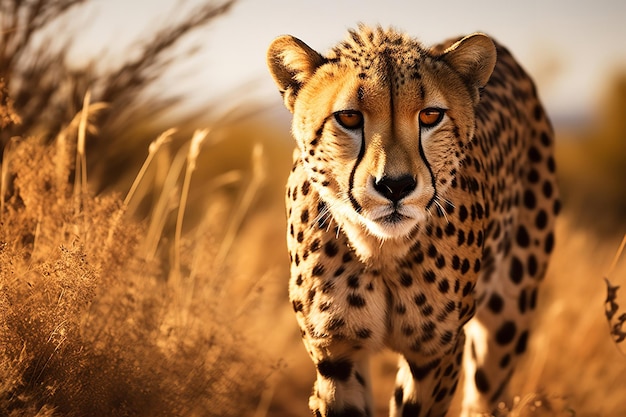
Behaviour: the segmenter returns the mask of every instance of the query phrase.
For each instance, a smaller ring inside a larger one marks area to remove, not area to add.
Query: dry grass
[[[5,206],[2,213],[0,276],[0,414],[20,416],[53,415],[65,416],[84,415],[245,415],[256,409],[267,379],[272,371],[272,362],[253,348],[256,338],[243,334],[239,322],[248,316],[254,296],[242,301],[231,287],[217,282],[215,276],[233,274],[228,264],[210,262],[218,249],[216,236],[224,233],[217,220],[210,218],[190,237],[182,238],[172,250],[180,253],[180,270],[168,269],[156,258],[146,262],[143,249],[145,228],[124,215],[125,207],[119,196],[92,197],[82,189],[75,194],[71,181],[76,157],[57,141],[53,146],[44,145],[36,138],[13,143],[5,152],[3,165]],[[216,199],[211,211],[224,213],[232,209],[228,199]],[[226,301],[218,302],[212,297],[219,289]],[[73,131],[61,140],[75,139],[78,135]]]

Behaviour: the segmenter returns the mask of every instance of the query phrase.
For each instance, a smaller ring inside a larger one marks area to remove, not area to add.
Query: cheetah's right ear
[[[299,39],[289,35],[284,35],[274,40],[268,48],[267,57],[267,64],[271,74],[283,97],[285,106],[293,113],[295,99],[299,90],[302,86],[313,74],[317,68],[325,61],[323,57]]]

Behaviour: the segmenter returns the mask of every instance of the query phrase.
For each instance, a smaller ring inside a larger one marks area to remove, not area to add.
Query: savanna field
[[[208,3],[144,40],[139,52],[113,68],[68,68],[62,50],[41,48],[38,39],[48,23],[63,18],[65,11],[84,2],[67,0],[32,2],[0,0],[0,138],[2,142],[0,229],[0,416],[304,416],[315,371],[302,345],[293,312],[287,300],[288,260],[285,242],[284,185],[291,166],[292,143],[286,114],[251,103],[218,120],[206,120],[194,113],[178,119],[165,118],[180,102],[148,94],[155,79],[167,70],[171,49],[187,34],[227,13],[231,3]],[[626,254],[619,253],[626,226],[626,71],[614,76],[599,109],[584,126],[556,124],[557,158],[563,203],[554,253],[541,295],[528,353],[511,383],[509,400],[501,404],[498,416],[626,416],[626,315]],[[396,369],[393,354],[382,354],[371,364],[378,417],[386,415]]]

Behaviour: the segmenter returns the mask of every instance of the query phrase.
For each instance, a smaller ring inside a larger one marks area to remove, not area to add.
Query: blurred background
[[[302,346],[287,298],[288,261],[284,239],[283,192],[291,161],[290,117],[265,67],[265,51],[272,39],[281,34],[292,34],[323,53],[360,22],[397,27],[430,45],[460,34],[484,31],[508,47],[535,80],[556,132],[556,151],[563,205],[556,250],[540,301],[536,335],[501,415],[626,416],[626,358],[613,339],[604,312],[607,289],[603,277],[617,285],[626,282],[626,262],[615,255],[626,227],[626,2],[617,0],[504,2],[480,0],[472,2],[241,0],[237,1],[113,0],[0,0],[0,78],[3,82],[2,104],[22,120],[1,123],[3,198],[27,224],[42,230],[43,218],[67,211],[42,210],[59,202],[31,208],[25,187],[5,186],[13,178],[47,182],[35,161],[52,161],[57,167],[60,138],[76,135],[76,160],[85,157],[86,173],[70,163],[68,182],[85,174],[84,195],[94,196],[81,215],[50,223],[50,250],[42,251],[43,238],[24,238],[23,226],[14,237],[6,226],[3,240],[28,253],[22,268],[30,271],[37,262],[52,262],[40,255],[79,239],[86,257],[98,265],[102,238],[109,242],[119,221],[129,221],[127,247],[116,249],[133,268],[111,272],[114,283],[101,278],[83,310],[62,313],[80,315],[73,322],[80,336],[73,349],[40,349],[69,317],[15,309],[33,299],[53,310],[59,306],[36,298],[37,286],[20,287],[19,273],[0,277],[5,299],[15,302],[0,304],[4,317],[53,320],[37,336],[5,319],[7,349],[1,359],[14,384],[0,384],[0,415],[95,415],[89,396],[101,398],[97,410],[102,415],[305,415],[314,372]],[[381,355],[375,362],[377,415],[385,415],[395,369],[393,355]],[[104,234],[65,233],[81,217],[96,229],[107,224]],[[42,186],[43,193],[71,206],[70,191]],[[23,145],[30,139],[57,152],[51,158]],[[67,364],[81,368],[77,384],[65,385]],[[117,199],[120,212],[93,209],[105,198]],[[81,151],[78,118],[84,108],[89,108]],[[116,365],[100,373],[97,358],[114,357]],[[99,382],[124,379],[124,391]],[[41,365],[41,355],[58,361],[58,367]],[[132,349],[121,341],[130,333],[137,347]],[[40,287],[52,292],[61,290],[46,281]],[[207,136],[193,134],[208,127]]]

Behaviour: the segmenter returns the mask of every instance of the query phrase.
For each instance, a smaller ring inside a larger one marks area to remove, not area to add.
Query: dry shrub
[[[68,181],[73,177],[74,160],[65,147],[44,145],[37,138],[13,142],[6,154],[3,168],[4,204],[0,234],[0,347],[0,415],[20,416],[145,415],[181,416],[198,415],[238,416],[251,414],[256,409],[272,364],[252,348],[253,341],[243,337],[224,312],[234,306],[222,303],[219,308],[205,301],[214,269],[195,276],[195,284],[205,291],[188,291],[186,285],[175,286],[162,278],[169,274],[157,259],[146,263],[139,248],[146,228],[122,215],[125,208],[118,196],[93,197],[84,192],[74,193]],[[216,246],[209,228],[181,243],[187,248],[200,247],[210,252]],[[189,271],[192,258],[182,257],[183,265]],[[220,265],[221,274],[228,276],[228,266]]]

